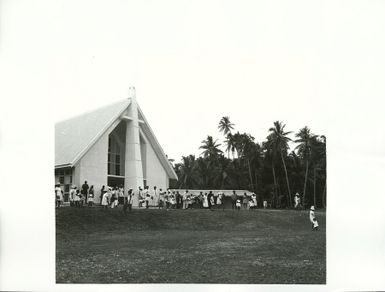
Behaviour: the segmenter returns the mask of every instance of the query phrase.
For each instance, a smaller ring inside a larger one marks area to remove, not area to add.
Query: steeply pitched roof
[[[115,103],[64,121],[55,124],[55,167],[68,166],[73,166],[92,146],[114,122],[118,119],[131,103],[131,99],[126,99]],[[177,179],[177,175],[164,153],[138,105],[139,116],[144,122],[141,126],[149,140],[157,156],[170,178]]]
[[[73,165],[85,151],[89,149],[96,141],[111,125],[128,106],[130,103],[130,99],[126,99],[101,108],[55,124],[55,166],[68,165]]]

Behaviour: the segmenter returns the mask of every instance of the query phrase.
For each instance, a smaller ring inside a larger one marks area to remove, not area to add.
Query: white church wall
[[[146,150],[146,164],[147,184],[150,188],[152,191],[153,187],[153,186],[157,186],[158,189],[162,188],[162,190],[163,190],[167,189],[169,180],[167,174],[151,145],[151,144],[147,143],[145,148]]]
[[[79,174],[79,182],[78,187],[80,187],[86,180],[89,186],[94,185],[95,203],[99,203],[101,198],[100,197],[100,191],[103,185],[107,187],[107,180],[108,144],[108,140],[109,132],[107,131],[100,138],[89,150],[81,159],[76,170]]]

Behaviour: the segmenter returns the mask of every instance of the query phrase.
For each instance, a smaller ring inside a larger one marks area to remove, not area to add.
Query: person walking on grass
[[[60,187],[60,183],[59,183],[55,185],[55,192],[56,204],[56,208],[59,208],[60,207],[62,202],[63,202],[63,193]]]
[[[88,197],[88,202],[87,202],[89,207],[92,207],[94,203],[94,188],[92,184],[89,190]]]
[[[314,206],[311,206],[310,208],[309,215],[309,219],[312,225],[312,230],[315,231],[313,230],[318,230],[318,221],[316,219],[315,214],[315,210]]]

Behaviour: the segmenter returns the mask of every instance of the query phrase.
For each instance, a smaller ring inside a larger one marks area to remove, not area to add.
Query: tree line
[[[207,136],[200,147],[202,153],[198,158],[194,155],[182,156],[182,163],[175,163],[174,169],[179,179],[170,181],[170,188],[192,189],[245,189],[255,192],[260,200],[268,200],[273,208],[284,208],[293,206],[294,194],[299,193],[304,207],[314,205],[319,208],[326,207],[326,136],[313,134],[310,129],[306,126],[295,132],[285,130],[286,125],[279,121],[274,122],[273,126],[269,129],[265,140],[259,143],[255,141],[254,137],[248,133],[234,132],[234,126],[229,117],[222,117],[217,127],[224,137],[224,151],[221,150],[221,144],[211,136]],[[290,150],[289,142],[294,142],[296,146],[294,150]],[[294,135],[293,139],[289,137]]]

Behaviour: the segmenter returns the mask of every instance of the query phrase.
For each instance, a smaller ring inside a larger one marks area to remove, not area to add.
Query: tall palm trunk
[[[316,169],[314,166],[314,172],[313,187],[313,203],[315,209],[316,207]]]
[[[252,185],[253,192],[255,191],[254,188],[253,180],[252,177],[250,163],[249,159],[247,159],[248,165],[248,169],[250,181],[251,187]]]
[[[306,162],[306,167],[305,176],[304,187],[302,199],[302,205],[305,206],[305,202],[306,188],[308,173],[308,169],[309,163],[307,159]]]
[[[277,185],[275,172],[274,163],[272,165],[273,178],[274,182],[274,196],[273,200],[274,204],[274,208],[276,206],[277,190]]]
[[[281,154],[281,158],[283,163],[286,179],[288,191],[289,201],[289,206],[290,208],[292,204],[291,193],[289,183],[287,171],[285,162],[283,156],[282,151]]]
[[[323,193],[323,208],[326,208],[326,179],[325,182]]]

